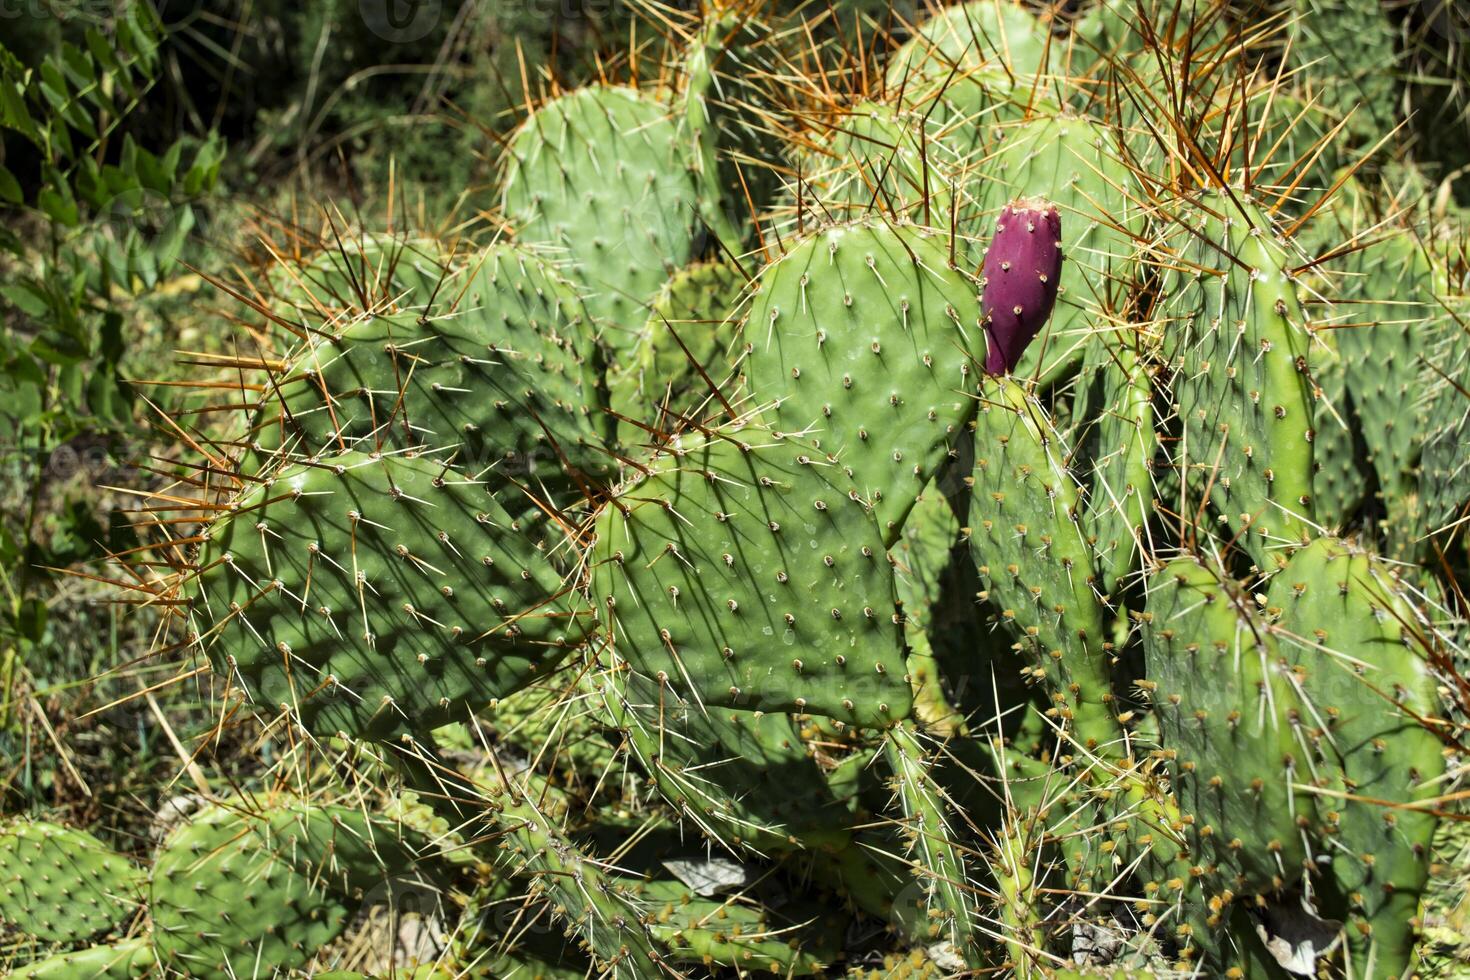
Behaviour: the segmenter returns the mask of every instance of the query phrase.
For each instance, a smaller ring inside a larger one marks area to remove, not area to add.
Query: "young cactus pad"
[[[593,556],[592,587],[608,647],[642,674],[659,679],[698,706],[818,713],[861,726],[883,727],[909,713],[911,694],[904,670],[892,572],[868,503],[840,465],[796,439],[778,439],[762,429],[751,428],[677,440],[600,513]]]

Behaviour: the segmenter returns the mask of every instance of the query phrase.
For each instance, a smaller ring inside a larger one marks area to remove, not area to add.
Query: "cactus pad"
[[[567,920],[603,975],[616,980],[635,980],[660,976],[659,959],[639,905],[628,889],[567,839],[553,820],[527,800],[514,798],[509,788],[501,792],[500,812],[496,820],[504,831],[498,863],[503,870],[532,879],[533,893],[544,894],[553,904],[559,917]]]
[[[522,492],[513,486],[474,480],[429,457],[350,455],[292,466],[245,494],[213,527],[191,592],[199,645],[230,685],[244,690],[264,711],[285,710],[313,732],[384,736],[436,727],[515,689],[555,664],[583,631],[553,560],[567,545],[536,521],[512,519],[502,501],[514,504]]]
[[[141,895],[142,873],[125,857],[116,853],[89,833],[45,822],[20,819],[0,826],[0,921],[34,937],[50,942],[76,942],[119,927],[138,905]]]
[[[606,472],[610,458],[600,449],[601,399],[595,385],[585,312],[550,267],[525,251],[499,243],[477,256],[467,269],[444,282],[434,315],[362,316],[311,334],[274,382],[257,426],[256,439],[268,448],[284,444],[302,455],[421,446],[437,449],[458,448],[461,461],[473,472],[488,464],[526,483],[560,475],[564,459],[577,469],[596,474]]]
[[[640,897],[648,903],[651,933],[669,950],[670,960],[733,968],[741,972],[759,972],[782,976],[824,976],[827,965],[838,957],[842,948],[844,919],[821,909],[787,909],[780,918],[766,908],[739,898],[721,901],[698,898],[676,882],[650,882],[639,889]]]
[[[1289,275],[1289,256],[1266,214],[1244,199],[1216,193],[1179,217],[1183,230],[1173,271],[1165,271],[1165,308],[1172,321],[1166,334],[1166,352],[1177,372],[1174,394],[1185,429],[1176,463],[1195,487],[1207,487],[1216,511],[1262,570],[1276,567],[1281,547],[1302,542],[1312,519],[1313,401],[1308,375],[1308,323]]]
[[[1051,69],[1050,50],[1053,46],[1045,26],[1026,6],[1013,0],[973,0],[947,9],[926,21],[909,41],[891,57],[885,78],[888,90],[899,93],[903,104],[921,109],[941,123],[962,119],[965,126],[992,125],[1022,114],[1035,97],[1047,98],[1045,76]]]
[[[1145,651],[1163,748],[1169,753],[1174,795],[1183,811],[1192,815],[1190,828],[1196,858],[1240,875],[1229,885],[1237,894],[1270,893],[1297,884],[1303,876],[1306,854],[1298,821],[1311,805],[1292,790],[1293,782],[1306,778],[1310,770],[1297,739],[1296,724],[1305,717],[1290,668],[1283,662],[1265,622],[1255,613],[1254,602],[1197,560],[1183,557],[1157,571],[1150,584]]]
[[[653,298],[670,274],[697,256],[699,199],[692,173],[691,149],[681,140],[668,107],[631,88],[590,86],[565,95],[539,108],[511,138],[504,190],[504,210],[516,224],[520,242],[542,244],[567,257],[566,271],[585,283],[585,302],[615,351],[627,350],[638,337],[632,325],[644,322],[644,305]]]
[[[732,321],[744,282],[736,268],[725,263],[701,263],[680,270],[664,285],[632,350],[625,354],[621,363],[610,366],[610,406],[615,413],[639,423],[665,429],[677,427],[676,420],[711,398],[710,384],[720,385],[729,374],[727,350],[734,342],[736,329]],[[639,442],[649,437],[635,426],[626,427]],[[662,419],[666,407],[674,420]]]
[[[647,473],[623,488],[599,516],[593,560],[593,593],[611,650],[642,674],[667,681],[678,695],[704,707],[807,711],[863,726],[885,726],[908,713],[911,696],[904,673],[892,573],[868,504],[840,465],[794,439],[777,439],[761,429],[679,439],[647,466]]]
[[[1041,405],[1013,380],[992,377],[981,387],[982,408],[975,426],[973,490],[969,515],[970,546],[985,592],[981,594],[1001,610],[999,619],[1031,661],[1033,674],[1049,683],[1053,715],[1073,722],[1084,743],[1096,746],[1117,737],[1111,706],[1110,656],[1104,632],[1104,610],[1096,579],[1094,548],[1082,525],[1082,503],[1078,485],[1066,465],[1067,451]]]
[[[970,388],[986,351],[975,282],[954,268],[943,237],[908,226],[859,223],[836,227],[806,239],[764,273],[745,325],[749,376],[757,403],[766,407],[773,428],[809,439],[842,464],[873,503],[886,540],[892,542],[916,498],[945,458],[949,445],[975,410]]]

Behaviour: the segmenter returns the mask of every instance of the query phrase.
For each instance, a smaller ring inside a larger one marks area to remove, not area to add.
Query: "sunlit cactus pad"
[[[420,731],[462,716],[552,667],[591,625],[562,584],[567,545],[553,522],[512,516],[508,506],[519,510],[524,491],[489,474],[478,480],[432,455],[351,453],[324,461],[293,464],[233,503],[230,518],[218,523],[201,555],[204,565],[193,587],[197,641],[223,678],[267,713],[285,711],[321,734]]]

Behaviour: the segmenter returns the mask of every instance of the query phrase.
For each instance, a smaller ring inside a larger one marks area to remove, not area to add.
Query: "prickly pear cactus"
[[[906,839],[908,855],[924,894],[925,913],[931,923],[931,937],[946,943],[971,966],[978,968],[983,962],[979,946],[980,914],[975,890],[970,882],[963,851],[955,844],[957,809],[932,774],[933,759],[918,734],[905,722],[890,729],[884,750],[894,775],[895,789],[903,816],[902,833]]]
[[[755,427],[678,439],[619,491],[599,519],[592,557],[592,593],[602,624],[602,642],[616,657],[698,705],[756,710],[812,712],[861,726],[883,727],[908,714],[912,696],[904,673],[891,570],[867,498],[841,465],[806,443]]]
[[[1261,569],[1275,568],[1282,548],[1302,542],[1314,517],[1312,494],[1314,417],[1309,377],[1308,322],[1290,277],[1290,259],[1267,213],[1237,197],[1215,193],[1178,217],[1184,228],[1164,271],[1165,310],[1175,324],[1168,334],[1165,353],[1175,373],[1174,397],[1185,433],[1173,460],[1184,478],[1206,495],[1230,532]]]
[[[640,904],[628,886],[620,884],[567,840],[554,820],[521,791],[505,787],[498,792],[500,808],[497,821],[503,832],[499,866],[516,874],[531,877],[535,888],[547,895],[598,968],[610,977],[636,979],[659,976],[662,955],[656,947]]]
[[[1146,330],[1128,324],[1090,342],[1081,375],[1084,422],[1074,437],[1091,472],[1080,480],[1088,488],[1086,524],[1094,535],[1102,588],[1107,595],[1116,595],[1140,564],[1139,558],[1146,551],[1150,517],[1154,514],[1158,489],[1155,468],[1160,453],[1154,402],[1156,378],[1147,354],[1152,342]]]
[[[274,299],[273,312],[296,325],[316,328],[321,321],[360,315],[405,312],[428,313],[451,299],[452,287],[447,285],[455,271],[455,263],[436,240],[364,233],[343,239],[338,234],[320,243],[320,251],[304,258],[300,267],[284,263],[273,268],[268,277]]]
[[[19,819],[0,826],[0,919],[13,928],[47,942],[76,942],[119,928],[132,913],[141,899],[142,873],[129,859],[109,848],[90,833],[46,822]]]
[[[1073,371],[1098,330],[1112,295],[1135,274],[1137,249],[1132,238],[1141,226],[1141,208],[1133,198],[1133,175],[1125,164],[1115,136],[1106,127],[1085,116],[1046,113],[998,131],[997,144],[975,160],[963,177],[974,217],[965,227],[993,249],[999,235],[992,235],[992,224],[1001,223],[1007,201],[1032,198],[1053,206],[1059,214],[1059,241],[1066,259],[1051,282],[1056,295],[1055,315],[1039,317],[1047,332],[1042,342],[1008,359],[1009,369],[1051,381]],[[987,268],[984,274],[989,282],[993,273]]]
[[[506,505],[519,508],[520,487],[452,470],[443,456],[352,453],[288,466],[230,504],[229,518],[214,524],[192,589],[196,642],[229,684],[267,714],[282,712],[324,737],[341,732],[378,737],[427,730],[460,717],[551,669],[590,626],[556,562],[565,548],[559,529],[539,519],[513,517]]]
[[[1464,398],[1456,387],[1448,387],[1440,393],[1435,408],[1438,426],[1427,439],[1423,451],[1423,460],[1420,487],[1425,510],[1424,526],[1430,532],[1449,528],[1462,518],[1470,499],[1470,450],[1470,398]]]
[[[781,917],[761,906],[745,901],[703,899],[676,882],[654,882],[641,885],[635,891],[649,906],[650,929],[674,961],[770,973],[783,976],[823,976],[840,948],[843,917],[815,907],[788,909]]]
[[[1453,166],[1419,139],[1371,156],[1409,106],[1375,103],[1337,129],[1354,80],[1397,61],[1424,11],[1351,9],[1352,21],[1404,27],[1389,56],[1337,73],[1320,50],[1344,25],[1244,17],[1224,0],[1100,0],[1076,11],[976,0],[907,24],[903,10],[719,4],[653,12],[664,38],[634,32],[598,61],[600,84],[577,89],[529,64],[524,84],[554,91],[509,135],[492,242],[466,246],[327,229],[256,290],[246,354],[190,356],[251,380],[202,382],[230,398],[174,424],[207,458],[156,495],[128,578],[223,698],[177,746],[244,787],[178,822],[157,853],[146,920],[119,886],[90,907],[55,872],[92,845],[27,863],[29,838],[0,836],[0,915],[43,940],[123,942],[35,960],[31,974],[251,976],[356,964],[386,928],[362,907],[404,875],[434,894],[447,939],[418,979],[467,977],[968,976],[1401,976],[1415,970],[1439,812],[1461,807],[1465,567],[1467,262]],[[1419,92],[1435,80],[1374,78],[1362,90]],[[1332,54],[1387,47],[1381,29]]]
[[[354,913],[364,906],[372,889],[394,877],[416,874],[416,855],[401,839],[399,829],[347,807],[325,807],[286,800],[257,814],[238,801],[205,809],[175,830],[160,848],[151,873],[150,905],[154,945],[160,962],[189,976],[222,980],[263,971],[286,971],[301,966],[344,930]]]
[[[957,268],[944,236],[913,227],[862,222],[830,228],[803,241],[764,272],[745,324],[745,361],[753,396],[773,430],[805,440],[838,461],[873,507],[886,540],[891,542],[920,492],[947,456],[949,445],[976,409],[970,390],[986,350],[977,284]]]
[[[643,305],[655,296],[667,277],[701,252],[698,231],[699,197],[692,173],[691,151],[680,138],[669,107],[635,89],[610,86],[579,89],[540,107],[510,140],[502,206],[517,224],[520,243],[545,245],[564,258],[580,283],[587,306],[613,351],[627,351],[638,337],[631,325],[643,322]]]

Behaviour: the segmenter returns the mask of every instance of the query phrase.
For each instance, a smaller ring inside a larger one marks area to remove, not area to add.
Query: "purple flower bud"
[[[988,347],[985,369],[990,375],[1012,372],[1052,312],[1057,295],[1062,261],[1060,217],[1055,205],[1036,199],[1017,199],[1003,208],[982,266],[984,307]]]

